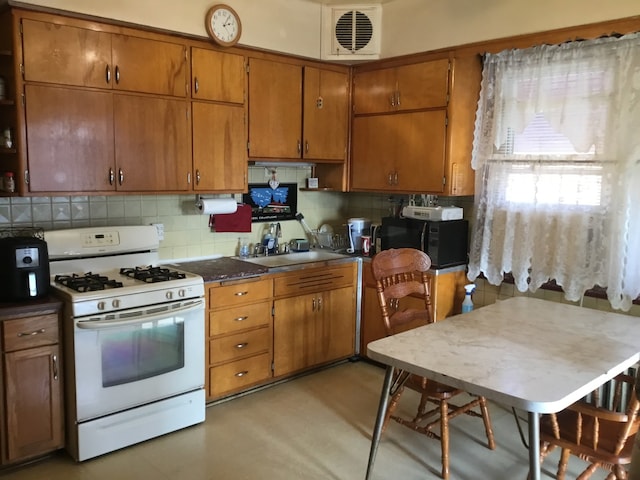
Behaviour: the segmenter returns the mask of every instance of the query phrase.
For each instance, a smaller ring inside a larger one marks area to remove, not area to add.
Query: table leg
[[[369,458],[365,480],[369,480],[372,473],[373,467],[382,430],[385,414],[387,408],[390,395],[390,391],[393,378],[394,367],[390,366],[387,366],[386,372],[381,393],[378,411],[375,425],[372,437]]]
[[[538,413],[534,412],[528,412],[529,428],[529,472],[530,470],[529,480],[540,480],[541,473],[540,468],[540,418]]]

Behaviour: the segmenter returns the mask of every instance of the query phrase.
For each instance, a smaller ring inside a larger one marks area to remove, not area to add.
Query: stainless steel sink
[[[261,265],[270,268],[283,267],[301,264],[348,258],[350,256],[326,250],[311,250],[306,252],[297,252],[286,254],[281,254],[270,256],[266,256],[242,258],[241,260]]]

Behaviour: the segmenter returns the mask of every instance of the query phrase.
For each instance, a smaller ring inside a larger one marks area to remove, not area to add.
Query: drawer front
[[[214,364],[223,362],[270,350],[271,342],[270,328],[267,327],[209,340],[209,363]]]
[[[355,285],[354,264],[348,264],[343,266],[327,268],[304,269],[275,278],[274,292],[276,296],[295,295],[331,289]]]
[[[209,309],[231,306],[258,301],[270,298],[272,294],[272,282],[271,278],[252,282],[243,282],[215,287],[210,287],[208,291]]]
[[[55,344],[59,342],[58,319],[58,314],[49,314],[11,320],[6,320],[2,322],[3,342],[3,350],[6,352],[35,347]]]
[[[235,308],[217,310],[209,312],[209,336],[215,336],[230,333],[237,331],[270,324],[271,320],[271,301],[239,306]]]
[[[268,380],[271,376],[271,357],[270,353],[266,353],[260,355],[215,367],[209,368],[209,397],[218,397],[231,392],[238,391],[250,385],[259,383],[263,381]]]

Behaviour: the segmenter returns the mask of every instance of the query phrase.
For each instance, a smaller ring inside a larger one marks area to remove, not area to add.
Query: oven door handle
[[[81,329],[90,330],[97,330],[124,326],[128,326],[165,319],[169,316],[179,313],[185,313],[199,309],[204,307],[204,299],[200,299],[179,308],[169,309],[161,313],[150,315],[144,315],[139,317],[122,320],[85,320],[76,322],[76,326]]]

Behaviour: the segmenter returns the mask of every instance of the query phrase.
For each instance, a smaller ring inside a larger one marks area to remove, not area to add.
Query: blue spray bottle
[[[471,295],[475,290],[476,287],[475,284],[468,284],[464,286],[465,290],[465,298],[462,304],[462,313],[466,313],[472,311],[474,307]]]

